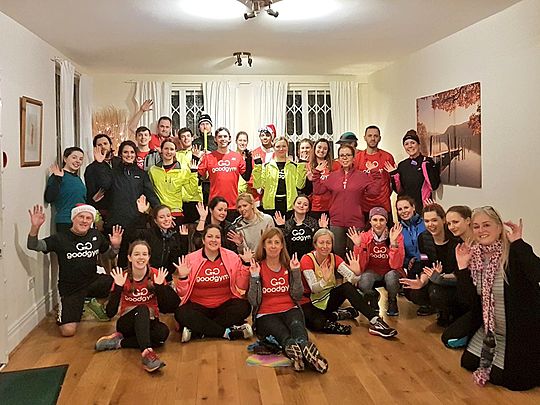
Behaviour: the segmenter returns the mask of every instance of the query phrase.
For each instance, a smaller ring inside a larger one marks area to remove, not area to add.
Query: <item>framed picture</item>
[[[27,97],[20,97],[20,163],[21,167],[37,166],[41,165],[42,144],[43,126],[43,102]]]

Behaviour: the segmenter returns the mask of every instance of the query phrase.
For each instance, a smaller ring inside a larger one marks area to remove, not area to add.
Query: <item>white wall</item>
[[[405,157],[400,140],[408,129],[416,127],[416,98],[429,95],[465,84],[481,81],[482,131],[482,168],[483,174],[482,189],[464,188],[447,186],[439,193],[443,206],[448,207],[455,204],[466,204],[472,207],[490,205],[498,208],[504,218],[515,220],[523,216],[525,227],[525,238],[540,251],[540,216],[537,208],[540,192],[536,179],[540,172],[539,156],[540,146],[540,115],[538,107],[540,88],[540,2],[536,0],[525,0],[509,8],[411,55],[387,68],[373,74],[368,78],[369,119],[381,126],[385,147],[394,153],[399,160]]]
[[[43,203],[43,198],[47,169],[56,157],[55,98],[55,65],[51,58],[62,56],[59,52],[5,15],[0,12],[0,72],[3,104],[2,115],[3,148],[8,155],[9,161],[7,168],[2,172],[3,215],[3,266],[6,282],[4,304],[0,309],[0,316],[7,316],[8,334],[8,351],[12,350],[31,331],[50,309],[49,299],[52,295],[51,288],[57,286],[50,283],[48,260],[42,253],[31,252],[26,249],[26,238],[29,228],[28,210],[32,204]],[[20,168],[19,163],[19,99],[23,95],[43,101],[44,108],[42,163],[40,167]],[[49,235],[50,226],[48,222],[42,228],[41,237]],[[35,277],[35,287],[31,290],[27,289],[29,277]]]

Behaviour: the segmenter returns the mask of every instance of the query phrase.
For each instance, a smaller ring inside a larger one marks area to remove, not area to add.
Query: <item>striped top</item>
[[[493,365],[503,370],[504,368],[504,362],[506,342],[506,323],[504,297],[504,272],[500,269],[497,273],[494,281],[493,290],[495,305],[495,335],[496,345]],[[471,340],[467,348],[468,351],[478,357],[480,357],[481,352],[485,335],[483,324]],[[478,294],[481,295],[482,284],[476,286]]]

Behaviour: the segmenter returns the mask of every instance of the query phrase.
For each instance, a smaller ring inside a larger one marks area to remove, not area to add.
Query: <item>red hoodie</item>
[[[380,193],[381,185],[381,176],[380,172],[370,173],[371,174],[351,168],[346,175],[342,167],[338,170],[331,172],[325,181],[321,181],[321,173],[317,170],[313,170],[313,176],[314,194],[323,194],[329,192],[332,196],[330,207],[330,222],[332,226],[345,227],[353,226],[364,230],[365,222],[364,215],[365,207],[367,206],[366,197],[375,197]]]

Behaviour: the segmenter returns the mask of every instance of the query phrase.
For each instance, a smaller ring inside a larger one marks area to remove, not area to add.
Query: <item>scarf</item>
[[[492,364],[495,353],[496,342],[495,337],[495,309],[493,291],[493,286],[496,274],[499,269],[502,252],[502,242],[500,240],[490,245],[483,245],[477,244],[472,247],[471,261],[469,267],[474,285],[480,284],[481,288],[481,294],[482,312],[485,336],[481,352],[479,368],[473,373],[473,379],[477,385],[484,386],[489,381]],[[483,257],[487,254],[491,254],[488,263],[484,264]]]

